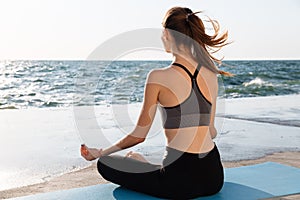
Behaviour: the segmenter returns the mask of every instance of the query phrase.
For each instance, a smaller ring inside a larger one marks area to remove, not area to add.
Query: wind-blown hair
[[[232,76],[232,74],[218,69],[214,62],[221,63],[221,59],[215,58],[212,54],[220,50],[223,46],[227,45],[228,32],[227,31],[221,34],[220,33],[220,28],[219,24],[216,20],[212,20],[208,18],[214,30],[214,35],[209,35],[206,33],[206,29],[203,22],[196,14],[201,12],[193,13],[191,9],[182,7],[173,7],[167,11],[162,24],[164,28],[169,29],[171,34],[175,40],[176,46],[184,45],[190,49],[193,55],[197,61],[215,73],[224,75],[228,76]]]

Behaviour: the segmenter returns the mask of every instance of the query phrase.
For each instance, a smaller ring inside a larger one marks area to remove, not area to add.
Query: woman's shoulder
[[[161,68],[157,68],[150,70],[147,76],[148,81],[157,81],[161,82],[165,78],[168,73],[170,73],[170,66],[166,66],[168,67]]]
[[[170,65],[162,68],[157,68],[150,70],[149,74],[150,73],[152,73],[156,75],[164,74],[169,71],[170,71],[170,67],[172,67]]]

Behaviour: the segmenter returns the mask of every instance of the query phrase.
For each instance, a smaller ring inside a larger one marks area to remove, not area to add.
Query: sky
[[[174,6],[181,6],[188,7],[195,11],[205,11],[205,15],[218,20],[223,30],[229,30],[229,40],[234,42],[223,48],[217,56],[224,56],[224,60],[237,59],[300,59],[300,0],[294,0],[176,0],[78,0],[0,0],[0,60],[13,59],[54,60],[85,60],[95,48],[115,36],[131,30],[146,28],[162,28],[161,23],[164,15],[168,9]],[[171,55],[161,51],[141,51],[126,55],[125,59],[170,59]]]

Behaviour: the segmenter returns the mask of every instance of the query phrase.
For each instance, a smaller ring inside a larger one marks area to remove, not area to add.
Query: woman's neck
[[[178,55],[180,54],[174,54],[173,52],[173,63],[175,62],[188,66],[197,66],[197,64],[198,64],[196,60],[190,56],[182,54]]]

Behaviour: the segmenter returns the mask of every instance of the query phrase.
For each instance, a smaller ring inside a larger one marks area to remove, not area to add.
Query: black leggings
[[[100,174],[107,180],[125,187],[132,190],[148,194],[159,198],[176,199],[188,199],[215,194],[216,193],[221,190],[224,180],[223,168],[218,150],[215,144],[214,149],[209,152],[204,154],[199,154],[183,152],[169,147],[166,148],[166,156],[164,157],[162,165],[156,165],[139,161],[129,158],[118,156],[104,156],[99,159],[97,167]]]

